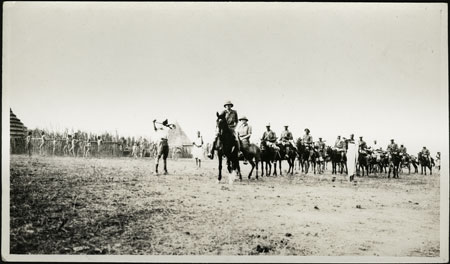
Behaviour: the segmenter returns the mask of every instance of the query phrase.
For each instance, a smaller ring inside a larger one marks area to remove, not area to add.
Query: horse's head
[[[221,114],[220,114],[216,112],[217,120],[216,119],[216,124],[219,130],[219,134],[223,134],[221,133],[225,130],[228,130],[228,127],[225,116],[225,113]]]

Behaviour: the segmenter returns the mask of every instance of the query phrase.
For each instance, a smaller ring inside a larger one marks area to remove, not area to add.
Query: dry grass
[[[400,179],[388,179],[383,176],[358,178],[356,184],[346,182],[340,175],[334,183],[330,174],[320,176],[302,175],[263,178],[259,180],[237,182],[231,186],[215,183],[217,172],[215,161],[204,161],[202,170],[195,169],[195,162],[191,160],[169,161],[169,175],[156,176],[152,174],[154,161],[149,159],[112,158],[106,159],[89,159],[62,157],[31,157],[11,155],[11,254],[86,254],[243,255],[265,254],[270,255],[328,256],[339,255],[370,256],[439,256],[439,173],[428,176],[400,174]],[[250,166],[244,166],[244,175],[248,172]]]

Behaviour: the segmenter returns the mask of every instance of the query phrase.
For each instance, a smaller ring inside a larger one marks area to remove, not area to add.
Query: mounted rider
[[[342,136],[338,135],[334,145],[334,148],[339,154],[340,152],[341,158],[343,158],[346,150],[345,141],[340,137]]]
[[[322,141],[322,137],[319,137],[319,141],[316,142],[319,154],[321,159],[324,159],[326,156],[326,145],[324,141]]]
[[[284,126],[285,130],[281,132],[280,139],[281,144],[284,146],[289,145],[290,148],[296,149],[293,136],[291,132],[289,131],[288,126],[289,125],[286,125]]]
[[[364,154],[367,153],[367,145],[365,141],[364,141],[362,136],[360,136],[359,139],[360,139],[359,142],[359,152]]]
[[[240,149],[248,149],[250,145],[250,138],[252,134],[252,128],[248,123],[248,119],[246,116],[242,116],[239,120],[241,123],[239,127],[237,129],[237,133],[240,143],[241,145],[242,143],[242,148]],[[244,157],[244,164],[247,164],[247,162]]]
[[[404,155],[408,154],[407,153],[407,148],[403,146],[405,145],[401,144],[399,149],[400,150],[398,151]]]
[[[225,101],[224,106],[225,110],[219,115],[224,115],[226,121],[228,125],[228,127],[234,136],[236,140],[236,144],[238,151],[239,153],[240,151],[240,144],[238,139],[237,138],[235,129],[238,123],[238,115],[236,110],[230,109],[235,105],[230,101]],[[218,137],[218,130],[216,130],[216,136],[212,145],[212,147],[208,156],[211,159],[213,159],[216,145]]]
[[[420,153],[422,156],[423,157],[430,161],[431,161],[430,156],[430,151],[424,146]]]
[[[391,154],[395,152],[398,152],[399,148],[398,150],[398,146],[394,141],[394,139],[391,139],[391,143],[388,145],[387,150],[388,153]]]
[[[307,128],[305,128],[305,134],[304,134],[302,139],[303,143],[307,148],[311,149],[313,147],[314,141],[313,143],[313,138],[310,134],[310,130]]]
[[[278,146],[276,146],[277,137],[276,136],[275,132],[273,132],[270,128],[270,124],[269,122],[266,126],[266,130],[261,138],[261,141],[266,143],[266,145],[274,150],[279,150]]]

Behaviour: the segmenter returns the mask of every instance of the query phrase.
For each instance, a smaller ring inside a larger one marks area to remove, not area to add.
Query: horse
[[[315,158],[318,168],[318,173],[320,174],[324,173],[325,169],[326,162],[326,158],[327,154],[323,150],[317,149],[315,149],[315,152],[317,156],[316,159]]]
[[[233,133],[228,126],[225,117],[225,113],[222,114],[216,113],[217,119],[216,123],[218,128],[218,139],[216,143],[216,147],[218,160],[219,163],[218,168],[219,173],[218,178],[218,184],[222,178],[222,159],[224,155],[227,159],[227,168],[230,175],[234,170],[239,177],[240,181],[242,181],[242,176],[240,172],[240,167],[239,163],[238,150],[237,142]],[[229,182],[231,185],[232,181],[230,178]]]
[[[411,159],[409,155],[405,153],[400,153],[401,157],[400,167],[399,168],[400,172],[402,172],[402,170],[405,166],[408,170],[408,175],[410,174],[411,168]]]
[[[299,167],[301,168],[301,172],[305,172],[307,175],[309,168],[310,152],[306,145],[302,143],[301,138],[299,138],[296,143],[297,147],[297,151],[299,159]]]
[[[332,149],[331,157],[332,165],[332,174],[337,174],[338,168],[337,168],[339,165],[339,173],[342,174],[344,173],[344,168],[345,166],[345,171],[347,171],[347,167],[346,162],[347,160],[345,151],[343,157],[342,154],[336,149]]]
[[[294,171],[294,165],[297,154],[295,150],[289,143],[285,144],[280,143],[276,145],[280,148],[279,155],[275,155],[275,164],[278,160],[279,164],[279,167],[280,175],[282,175],[282,168],[281,164],[284,159],[288,162],[289,168],[287,172],[287,174],[291,174],[292,175]],[[275,165],[275,176],[276,174],[276,163]]]
[[[257,146],[254,144],[250,144],[240,141],[241,149],[244,158],[251,164],[252,168],[248,176],[248,179],[252,179],[251,178],[252,173],[256,166],[256,179],[258,179],[258,164],[261,160],[261,149]]]
[[[426,168],[429,168],[430,172],[430,175],[432,175],[432,164],[430,158],[423,155],[422,154],[420,151],[418,154],[419,165],[420,163],[421,169],[421,174],[424,174],[425,171],[425,175],[427,175],[426,170]]]
[[[366,172],[366,176],[369,176],[369,157],[368,153],[364,150],[360,150],[359,152],[358,159],[358,166],[361,172],[361,176],[364,176],[364,172]]]
[[[272,171],[272,163],[276,161],[275,160],[277,153],[276,151],[268,146],[266,141],[262,140],[261,141],[260,145],[261,153],[261,160],[260,158],[261,166],[261,176],[264,176],[264,162],[265,164],[266,176],[270,176]]]
[[[399,168],[401,160],[401,157],[398,152],[394,151],[395,152],[390,153],[388,157],[389,157],[389,163],[388,178],[390,178],[390,174],[392,170],[393,173],[393,178],[399,178],[398,176]]]

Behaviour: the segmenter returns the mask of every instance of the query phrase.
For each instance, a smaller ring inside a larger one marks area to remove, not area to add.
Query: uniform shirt
[[[429,155],[430,153],[428,149],[422,149],[421,153],[424,155]]]
[[[399,151],[405,154],[407,153],[407,151],[406,147],[401,147],[400,146]]]
[[[396,143],[392,143],[388,145],[387,150],[389,152],[397,151],[398,149],[398,145]]]
[[[313,143],[313,139],[311,135],[309,135],[305,134],[303,137],[303,143],[305,144],[309,144]]]
[[[267,131],[265,131],[261,139],[265,141],[267,141],[272,142],[272,143],[276,141],[276,134],[271,130]]]
[[[231,128],[235,128],[238,122],[238,115],[236,111],[232,109],[230,111],[224,110],[220,115],[225,114],[225,118],[229,127]]]
[[[365,141],[361,140],[359,143],[359,146],[361,150],[365,150],[367,147],[367,145]]]
[[[197,147],[201,148],[203,144],[203,140],[201,136],[199,137],[197,137],[194,142],[196,147]]]
[[[341,139],[337,139],[335,143],[335,147],[340,149],[344,148],[344,141]]]
[[[239,137],[242,141],[243,136],[244,137],[252,134],[252,127],[250,125],[246,124],[242,124],[238,129],[238,131]],[[249,142],[250,137],[243,139],[244,140],[248,140]]]
[[[284,130],[281,134],[280,137],[282,141],[286,141],[293,140],[293,137],[291,132],[287,130],[288,131]]]
[[[326,142],[320,141],[316,142],[318,143],[319,150],[324,150],[326,146],[325,143]]]

